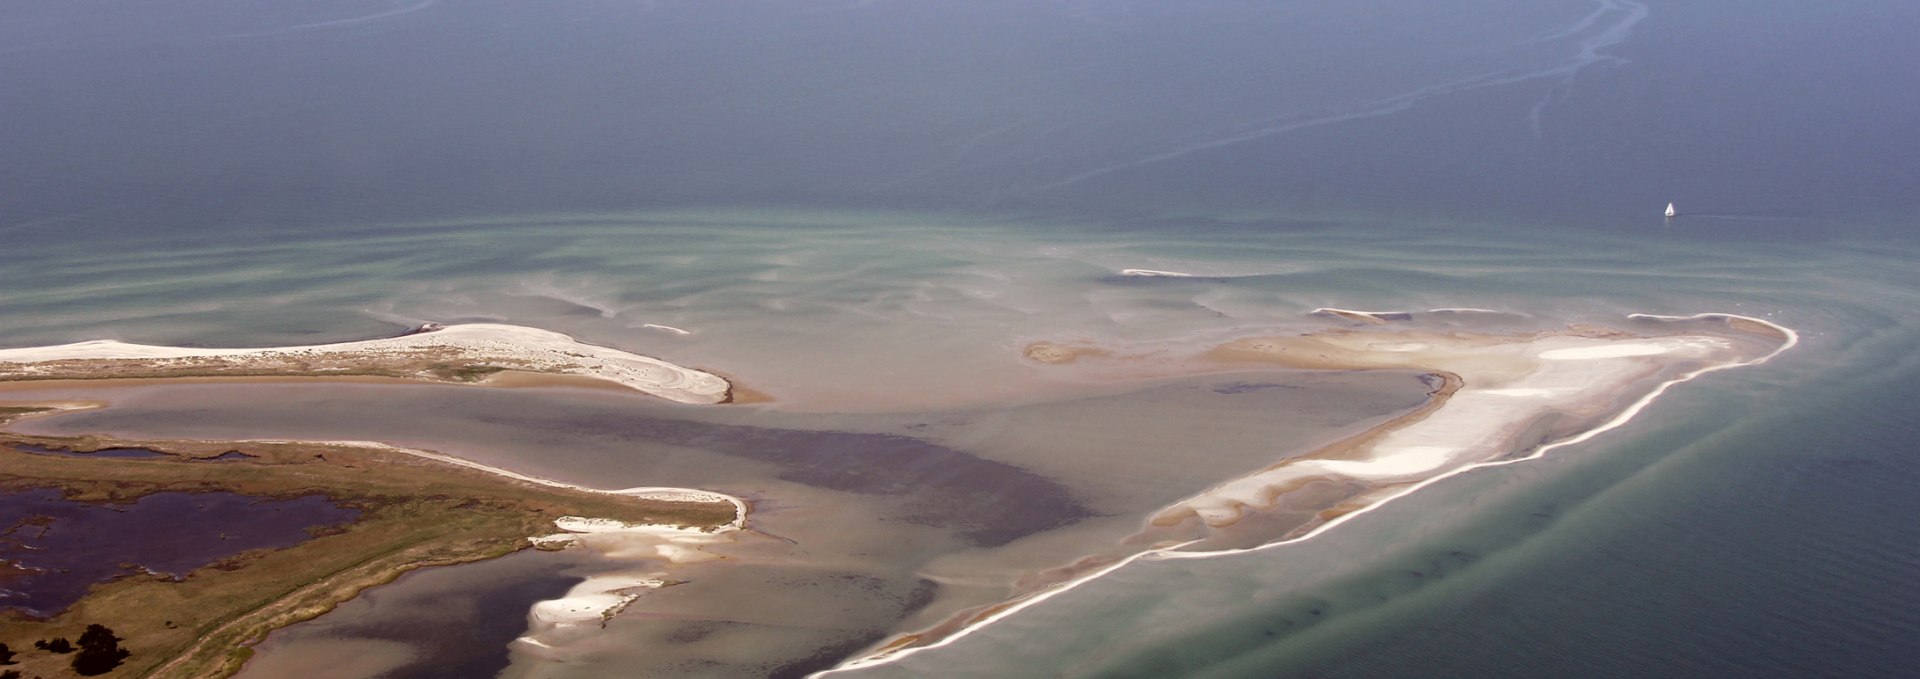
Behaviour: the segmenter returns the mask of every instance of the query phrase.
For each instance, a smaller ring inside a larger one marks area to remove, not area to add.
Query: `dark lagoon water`
[[[258,648],[264,660],[248,666],[242,677],[276,677],[301,672],[308,676],[331,677],[377,676],[398,679],[454,679],[491,675],[507,664],[508,644],[525,631],[524,613],[534,602],[562,595],[578,578],[567,556],[528,551],[455,569],[419,569],[345,604],[318,621],[276,632]],[[291,653],[275,650],[290,646],[296,649]]]
[[[85,594],[94,585],[120,577],[147,574],[174,578],[248,550],[290,547],[312,537],[308,529],[351,522],[359,510],[339,507],[320,495],[281,500],[265,499],[230,493],[155,493],[123,505],[79,502],[64,499],[58,490],[38,489],[0,494],[0,524],[6,531],[0,538],[0,559],[13,566],[0,579],[0,607],[17,608],[35,617],[54,616]]]
[[[134,459],[147,459],[168,457],[167,453],[141,448],[103,448],[86,452],[78,452],[70,450],[23,444],[13,444],[12,447],[31,453],[65,456],[95,456],[99,458]]]
[[[1920,4],[1893,1],[1565,0],[950,3],[355,0],[301,5],[78,1],[0,9],[0,347],[105,338],[209,346],[296,344],[381,336],[418,322],[509,321],[727,373],[781,401],[727,416],[557,394],[504,406],[458,396],[313,394],[312,401],[414,397],[428,432],[410,437],[389,420],[349,427],[351,408],[294,417],[244,399],[185,391],[131,398],[120,427],[162,429],[137,413],[165,412],[180,430],[248,429],[259,422],[425,445],[461,441],[462,422],[508,410],[545,423],[495,446],[468,438],[454,452],[561,479],[707,484],[764,501],[771,523],[832,522],[895,535],[827,510],[856,500],[789,474],[844,472],[822,446],[899,444],[933,473],[958,463],[1028,484],[1105,521],[1213,470],[1284,454],[1314,436],[1404,407],[1393,389],[1353,386],[1354,415],[1315,414],[1272,430],[1256,423],[1281,402],[1219,382],[1118,388],[1035,371],[1017,352],[1032,339],[1079,339],[1170,350],[1252,333],[1320,328],[1310,309],[1490,308],[1525,315],[1515,328],[1616,321],[1625,313],[1739,312],[1799,329],[1804,343],[1769,365],[1715,374],[1675,389],[1628,426],[1543,460],[1455,477],[1307,542],[1233,558],[1138,563],[941,647],[863,671],[898,676],[1902,676],[1919,609],[1911,480],[1920,474],[1911,408],[1917,363],[1920,117]],[[673,648],[675,666],[738,676],[724,632],[690,643],[649,621],[609,625],[611,643],[572,665],[512,664],[519,676],[630,676],[650,648]],[[956,592],[1012,579],[951,536],[896,541],[887,560],[835,565],[909,591],[926,574]],[[533,444],[577,408],[596,413],[596,446],[665,432],[636,464],[608,451],[547,457]],[[750,620],[803,658],[874,633],[854,612],[816,628],[770,614]],[[791,603],[821,609],[854,589],[824,587]],[[1126,267],[1191,272],[1195,279],[1133,280]],[[1064,547],[1015,542],[1010,550],[1070,557]],[[710,451],[752,440],[779,451]]]

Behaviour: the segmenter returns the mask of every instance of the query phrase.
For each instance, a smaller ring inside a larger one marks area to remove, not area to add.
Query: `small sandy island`
[[[564,334],[535,328],[500,324],[465,324],[448,326],[430,325],[399,337],[310,346],[214,349],[140,345],[111,340],[97,340],[64,345],[0,350],[0,381],[116,378],[374,376],[458,383],[473,382],[508,371],[584,377],[606,381],[681,403],[714,404],[732,401],[732,384],[718,375],[615,349],[581,343]]]
[[[966,611],[930,629],[894,637],[836,669],[872,666],[949,642],[1135,560],[1205,558],[1298,542],[1426,485],[1472,469],[1536,458],[1554,449],[1583,442],[1627,422],[1669,387],[1709,372],[1763,363],[1798,343],[1793,330],[1759,319],[1719,313],[1684,317],[1633,315],[1616,327],[1577,325],[1530,333],[1499,333],[1464,330],[1452,318],[1483,315],[1514,319],[1524,316],[1476,309],[1450,309],[1427,312],[1369,312],[1327,308],[1310,314],[1343,325],[1301,334],[1250,336],[1185,353],[1160,347],[1134,349],[1083,341],[1032,343],[1023,352],[1035,364],[1101,381],[1238,371],[1262,367],[1334,370],[1409,370],[1425,373],[1433,389],[1426,405],[1371,430],[1226,481],[1153,513],[1139,532],[1112,551],[1061,567],[1010,600]]]

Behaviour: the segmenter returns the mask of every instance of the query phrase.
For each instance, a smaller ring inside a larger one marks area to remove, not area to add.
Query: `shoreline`
[[[731,522],[718,528],[726,530],[744,529],[750,510],[749,503],[738,497],[705,489],[659,486],[649,486],[618,489],[602,489],[534,476],[430,450],[411,448],[376,441],[348,440],[256,439],[191,439],[169,440],[162,443],[122,440],[117,437],[103,436],[116,444],[131,447],[149,447],[140,444],[151,443],[163,448],[178,444],[211,447],[233,447],[253,445],[272,445],[357,448],[385,451],[433,461],[526,483],[580,492],[668,502],[727,503],[734,507],[735,515]],[[109,407],[100,401],[70,400],[10,403],[0,402],[0,408],[35,408],[39,411],[8,415],[0,414],[0,436],[23,438],[60,438],[14,432],[10,425],[20,422]],[[287,379],[302,380],[311,378],[293,377]],[[135,378],[141,380],[165,378]],[[214,378],[222,381],[234,378]]]
[[[1138,561],[1219,558],[1305,542],[1402,497],[1466,472],[1538,459],[1555,450],[1583,443],[1625,425],[1671,387],[1712,372],[1764,364],[1800,343],[1794,330],[1762,319],[1731,314],[1705,313],[1688,316],[1630,315],[1627,320],[1675,323],[1719,321],[1728,332],[1777,340],[1778,345],[1758,356],[1710,364],[1665,377],[1633,401],[1609,410],[1602,420],[1568,435],[1540,442],[1528,454],[1514,457],[1506,450],[1490,459],[1461,464],[1424,478],[1408,479],[1407,457],[1430,463],[1432,450],[1411,450],[1407,455],[1342,461],[1335,456],[1380,443],[1392,435],[1438,418],[1462,389],[1473,387],[1470,378],[1440,367],[1420,367],[1396,361],[1339,361],[1322,352],[1275,362],[1294,367],[1337,369],[1413,368],[1446,378],[1448,385],[1435,390],[1433,399],[1416,411],[1358,435],[1228,482],[1155,512],[1143,536],[1170,517],[1177,526],[1191,517],[1214,529],[1236,524],[1247,505],[1269,505],[1284,489],[1265,496],[1266,502],[1243,503],[1227,521],[1217,510],[1208,521],[1212,503],[1195,503],[1234,486],[1282,469],[1316,462],[1326,471],[1356,473],[1349,478],[1364,478],[1372,471],[1384,482],[1357,496],[1359,506],[1336,505],[1321,512],[1317,525],[1308,524],[1281,538],[1250,547],[1203,550],[1187,549],[1210,540],[1208,534],[1164,541],[1101,566],[997,604],[965,611],[937,627],[892,636],[860,655],[811,676],[819,677],[888,664],[924,650],[946,646],[1001,620]],[[1598,334],[1589,328],[1571,327],[1562,334],[1548,333],[1506,338],[1528,343],[1555,337],[1613,338],[1625,345],[1549,348],[1536,354],[1537,361],[1566,363],[1614,360],[1648,360],[1669,353],[1647,347],[1649,338],[1606,329]],[[1073,363],[1085,358],[1127,360],[1134,358],[1100,347],[1036,343],[1028,348],[1028,359],[1045,364]],[[1375,326],[1411,319],[1412,314],[1320,309],[1314,313]],[[1551,396],[1540,387],[1514,387],[1503,395],[1515,398]],[[1384,348],[1390,354],[1426,349],[1397,341]],[[1381,337],[1384,331],[1330,331],[1343,336]],[[1248,500],[1249,494],[1227,492],[1228,501]],[[1275,346],[1277,355],[1291,348]],[[1258,490],[1276,490],[1269,483]]]

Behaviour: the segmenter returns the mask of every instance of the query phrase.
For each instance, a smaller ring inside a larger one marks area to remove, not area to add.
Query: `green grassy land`
[[[702,527],[720,527],[736,518],[732,504],[653,501],[544,486],[393,451],[321,444],[126,440],[102,436],[48,437],[0,432],[0,492],[56,487],[72,500],[126,503],[152,493],[227,491],[275,499],[320,494],[362,511],[358,521],[286,549],[249,552],[192,572],[181,582],[132,575],[97,586],[82,600],[49,620],[30,619],[16,611],[0,613],[0,641],[19,654],[15,668],[28,677],[70,676],[69,657],[33,649],[34,640],[62,636],[74,639],[91,622],[113,628],[133,656],[107,676],[218,677],[233,673],[250,653],[246,645],[274,629],[319,615],[369,587],[388,582],[409,569],[494,558],[529,546],[526,537],[554,532],[552,521],[565,514]],[[13,442],[85,452],[110,447],[140,447],[171,453],[167,458],[125,459],[33,454],[5,446]],[[254,458],[216,464],[189,460],[214,456],[236,450]],[[0,425],[43,408],[0,407]]]

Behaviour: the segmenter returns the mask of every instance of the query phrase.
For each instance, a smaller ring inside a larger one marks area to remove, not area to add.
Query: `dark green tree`
[[[81,676],[92,676],[106,673],[118,667],[131,652],[119,646],[120,638],[113,634],[109,628],[98,624],[90,624],[79,638],[80,651],[72,659],[72,668]]]
[[[90,624],[78,638],[77,642],[80,648],[84,649],[115,646],[122,639],[113,634],[111,629],[99,624]]]
[[[7,670],[4,672],[0,672],[0,679],[22,679],[22,674],[17,670]]]
[[[14,664],[14,660],[15,652],[10,649],[6,644],[0,642],[0,665],[9,665]]]
[[[58,654],[72,653],[74,649],[71,643],[65,637],[56,637],[50,640],[46,639],[42,639],[35,642],[35,647],[44,650]]]

